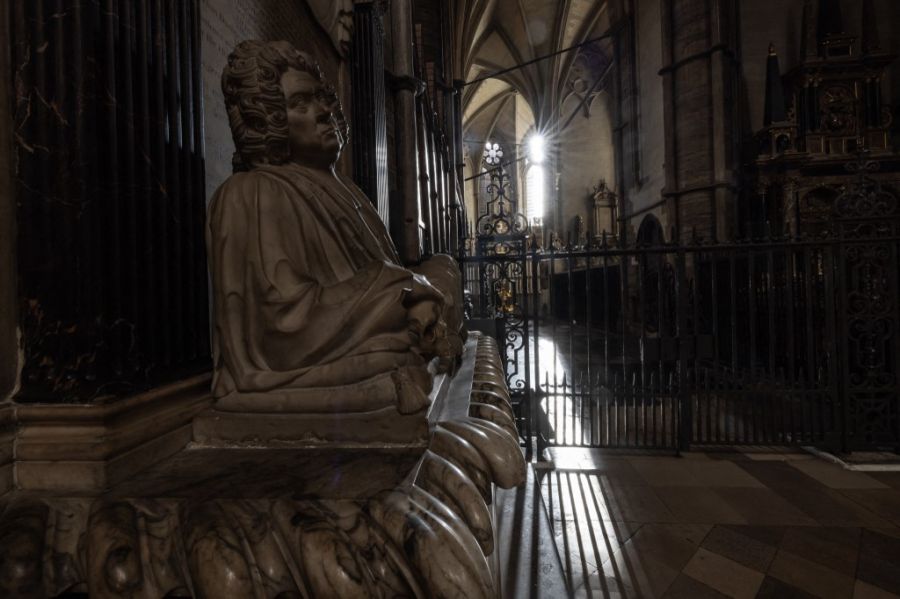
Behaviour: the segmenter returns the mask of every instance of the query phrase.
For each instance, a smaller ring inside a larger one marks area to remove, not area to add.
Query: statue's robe
[[[412,287],[413,274],[400,266],[397,253],[378,214],[360,189],[330,173],[292,165],[264,166],[231,176],[216,192],[209,207],[207,242],[214,299],[213,359],[214,365],[213,391],[218,409],[241,411],[320,412],[368,411],[410,402],[403,394],[426,395],[432,383],[423,360],[414,350],[403,299]]]

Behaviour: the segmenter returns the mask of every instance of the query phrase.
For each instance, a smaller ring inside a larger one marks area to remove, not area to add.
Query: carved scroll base
[[[217,598],[368,597],[431,597],[476,598],[497,596],[498,587],[488,559],[496,550],[491,507],[495,484],[506,489],[522,484],[526,470],[496,348],[488,337],[476,337],[467,346],[476,356],[467,415],[455,410],[449,418],[433,425],[427,449],[400,485],[363,499],[326,499],[305,495],[287,483],[282,493],[259,497],[222,497],[215,484],[207,495],[195,492],[183,498],[153,497],[53,498],[17,495],[8,502],[0,519],[0,597],[51,597],[70,590],[88,592],[91,597],[157,598],[169,595]]]

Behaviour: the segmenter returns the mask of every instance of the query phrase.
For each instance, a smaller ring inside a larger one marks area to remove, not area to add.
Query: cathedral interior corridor
[[[6,0],[0,6],[0,599],[631,598],[900,598],[900,0]]]

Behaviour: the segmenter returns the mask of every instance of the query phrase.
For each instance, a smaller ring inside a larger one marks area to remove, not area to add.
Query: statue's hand
[[[404,300],[404,305],[408,308],[407,319],[411,332],[421,340],[427,329],[434,326],[441,317],[444,303],[444,297],[442,293],[428,282],[424,276],[414,273],[412,285]]]
[[[434,327],[440,318],[441,314],[441,304],[432,300],[424,300],[413,305],[409,308],[407,317],[410,330],[421,341],[427,332]]]
[[[413,273],[413,278],[412,287],[406,297],[405,303],[409,305],[423,301],[432,301],[437,303],[442,307],[445,301],[443,293],[428,281],[424,275],[417,273]]]
[[[448,330],[445,322],[442,318],[426,329],[420,341],[420,351],[427,357],[439,357],[438,372],[447,372],[450,368],[455,356],[460,352],[456,352],[454,346],[452,339],[448,334]]]

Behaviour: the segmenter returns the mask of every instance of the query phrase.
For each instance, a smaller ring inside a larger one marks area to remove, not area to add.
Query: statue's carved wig
[[[318,81],[326,84],[326,102],[330,103],[344,142],[348,141],[349,129],[333,86],[327,84],[317,62],[285,41],[267,42],[249,40],[240,43],[230,55],[222,76],[222,88],[236,150],[233,163],[235,173],[265,164],[282,164],[289,159],[287,108],[280,77],[290,68],[308,73]]]

